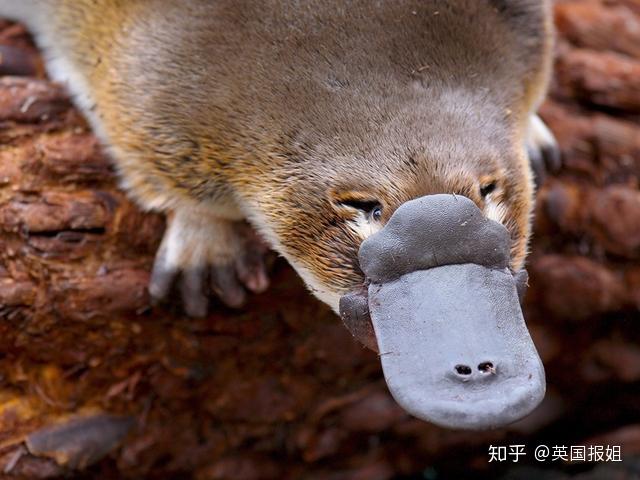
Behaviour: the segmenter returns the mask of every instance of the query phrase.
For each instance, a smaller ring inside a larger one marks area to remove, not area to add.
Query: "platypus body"
[[[489,218],[503,225],[508,233],[509,267],[514,273],[522,269],[526,255],[533,201],[532,158],[539,166],[554,141],[535,113],[546,91],[551,62],[552,30],[549,0],[327,0],[0,0],[0,14],[26,23],[44,54],[51,78],[64,83],[117,164],[122,184],[144,209],[166,212],[169,223],[153,269],[150,291],[155,298],[165,298],[177,280],[187,314],[206,315],[210,289],[228,306],[241,306],[248,292],[264,291],[268,283],[262,260],[263,247],[248,225],[291,264],[318,298],[338,312],[340,298],[368,283],[357,259],[362,242],[381,229],[404,202],[428,195],[448,193],[467,197]]]

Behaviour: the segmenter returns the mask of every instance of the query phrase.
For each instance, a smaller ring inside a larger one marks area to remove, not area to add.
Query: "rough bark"
[[[562,171],[548,179],[538,198],[526,316],[548,372],[548,398],[534,415],[506,430],[474,434],[446,431],[408,417],[396,406],[385,389],[376,355],[355,343],[336,317],[309,295],[291,269],[282,262],[275,263],[272,290],[256,298],[240,313],[219,308],[204,320],[189,319],[168,307],[151,307],[146,291],[149,268],[163,229],[163,218],[140,212],[118,188],[114,172],[82,118],[71,105],[63,89],[44,78],[39,57],[21,26],[0,22],[1,72],[19,74],[0,78],[0,478],[52,478],[72,472],[88,478],[384,479],[421,473],[459,476],[472,469],[494,479],[505,465],[488,464],[487,444],[622,444],[625,457],[640,453],[640,334],[636,324],[640,300],[640,4],[637,0],[570,0],[556,4],[556,18],[560,33],[552,92],[541,112],[560,142],[565,162]]]

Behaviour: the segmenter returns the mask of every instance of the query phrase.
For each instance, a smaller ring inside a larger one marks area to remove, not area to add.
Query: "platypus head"
[[[492,129],[479,118],[461,128],[453,114],[448,122],[443,118],[418,142],[409,134],[395,152],[386,150],[384,132],[367,140],[374,148],[369,161],[364,154],[357,162],[338,157],[300,170],[306,184],[302,188],[290,169],[288,195],[280,201],[273,224],[284,226],[279,233],[280,247],[315,295],[341,313],[352,334],[366,346],[378,350],[389,389],[401,406],[417,417],[451,428],[479,429],[500,427],[527,415],[541,401],[545,391],[543,368],[525,325],[518,300],[516,277],[522,279],[532,201],[531,179],[525,154],[509,143],[505,130],[501,142],[499,125]],[[421,128],[409,111],[403,131],[412,132]],[[485,127],[489,138],[479,135]],[[455,235],[462,227],[464,235]]]
[[[360,102],[360,119],[369,114],[370,121],[357,123],[356,118],[340,131],[322,132],[322,126],[298,134],[285,154],[286,164],[281,170],[284,177],[270,181],[268,206],[269,224],[274,227],[273,241],[302,277],[311,291],[337,312],[340,297],[363,284],[365,277],[358,261],[358,251],[362,242],[385,226],[395,211],[408,201],[427,195],[450,193],[470,198],[487,217],[502,224],[509,232],[510,266],[514,271],[521,270],[527,253],[533,193],[530,169],[523,146],[517,142],[508,122],[496,122],[496,107],[464,92],[433,94],[427,100],[420,90],[413,99],[388,107],[391,118],[379,118],[373,105],[364,106],[365,101]],[[329,145],[323,138],[335,138]]]

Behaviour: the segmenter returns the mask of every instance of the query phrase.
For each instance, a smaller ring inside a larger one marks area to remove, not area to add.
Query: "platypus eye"
[[[376,200],[348,199],[341,199],[338,203],[342,206],[347,207],[361,211],[363,213],[368,217],[376,221],[380,220],[382,213],[382,207],[380,203]]]
[[[485,197],[492,193],[496,188],[496,182],[494,181],[489,183],[488,183],[480,187],[480,193],[482,197]]]
[[[354,220],[357,214],[360,214],[360,219],[367,221],[379,221],[382,217],[382,202],[378,200],[372,192],[368,191],[332,188],[328,192],[329,201],[336,212],[346,220]]]

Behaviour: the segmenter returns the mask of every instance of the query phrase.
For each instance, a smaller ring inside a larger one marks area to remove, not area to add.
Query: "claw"
[[[256,252],[249,252],[236,262],[236,266],[238,277],[243,284],[251,291],[254,293],[263,293],[269,287],[269,280],[266,271],[263,254]]]
[[[224,266],[214,266],[211,270],[211,283],[212,289],[224,304],[232,308],[239,308],[246,302],[246,292],[237,279],[235,269],[230,265]]]
[[[156,304],[167,297],[169,294],[172,286],[179,272],[177,268],[173,268],[168,266],[165,259],[166,256],[165,249],[161,248],[156,255],[152,271],[148,288],[153,303]]]
[[[183,301],[185,311],[189,316],[199,318],[206,316],[208,308],[208,298],[204,295],[205,271],[202,267],[195,267],[183,271],[180,286],[181,297]]]
[[[555,172],[559,170],[562,164],[562,160],[559,147],[552,133],[544,123],[537,115],[533,115],[530,122],[528,143],[527,148],[532,170],[533,170],[536,187],[539,188],[546,178],[548,172]]]

